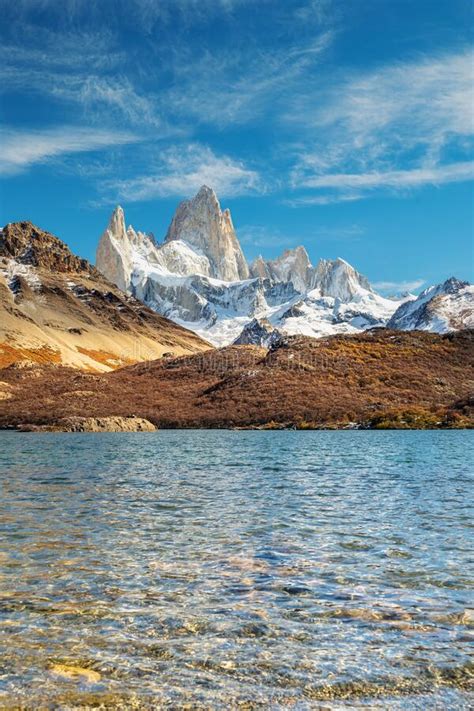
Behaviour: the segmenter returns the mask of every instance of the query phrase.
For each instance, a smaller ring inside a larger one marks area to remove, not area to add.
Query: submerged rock
[[[50,668],[51,672],[57,676],[68,680],[84,682],[91,684],[98,683],[101,679],[101,674],[93,669],[82,667],[78,665],[74,665],[61,663],[53,663]]]

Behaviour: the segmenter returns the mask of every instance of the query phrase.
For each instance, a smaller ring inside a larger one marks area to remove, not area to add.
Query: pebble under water
[[[472,645],[472,524],[472,435],[468,432],[378,432],[200,431],[115,434],[37,434],[0,432],[0,708],[247,709],[471,709],[469,650]]]

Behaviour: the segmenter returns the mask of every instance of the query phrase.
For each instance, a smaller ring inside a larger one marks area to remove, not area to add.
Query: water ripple
[[[473,641],[471,530],[473,518],[469,494],[472,477],[469,432],[263,432],[165,431],[152,434],[36,435],[0,432],[0,647],[0,705],[6,708],[86,708],[101,704],[106,708],[322,708],[469,709],[469,650]]]

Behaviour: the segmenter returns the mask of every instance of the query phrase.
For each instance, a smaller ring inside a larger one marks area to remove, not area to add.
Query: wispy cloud
[[[351,225],[319,226],[312,230],[312,236],[329,241],[358,241],[366,231],[363,226],[356,224],[349,224]]]
[[[247,167],[243,163],[224,155],[219,157],[207,147],[197,144],[171,147],[162,153],[160,159],[148,174],[129,179],[104,181],[102,187],[112,202],[118,199],[130,202],[154,199],[160,197],[176,196],[180,197],[192,195],[204,184],[214,187],[220,196],[226,197],[263,192],[264,186],[258,172]]]
[[[377,290],[396,294],[408,292],[413,292],[418,290],[426,283],[426,279],[415,279],[410,281],[383,281],[375,282],[371,285]]]
[[[86,116],[107,116],[109,123],[114,117],[124,119],[130,124],[136,126],[147,126],[162,129],[162,133],[169,134],[179,132],[169,127],[159,113],[156,104],[155,97],[150,94],[146,96],[137,92],[131,82],[125,77],[117,76],[113,78],[94,76],[76,76],[60,83],[55,80],[50,87],[50,92],[52,96],[80,104]]]
[[[7,128],[0,128],[0,134],[2,149],[0,156],[0,173],[5,175],[19,173],[31,165],[40,163],[58,156],[99,150],[107,147],[121,145],[133,142],[137,140],[135,136],[126,132],[110,131],[68,126],[45,130],[24,131]]]
[[[283,204],[296,208],[299,207],[310,207],[316,205],[328,205],[341,202],[350,202],[362,199],[364,195],[358,192],[346,192],[342,193],[321,194],[315,195],[303,195],[293,198],[287,198],[283,200]],[[293,187],[298,186],[298,184],[293,181]]]
[[[295,0],[289,7],[272,0],[259,0],[271,8],[272,22],[287,34],[281,44],[261,40],[263,14],[245,14],[244,22],[259,32],[244,37],[234,25],[233,15],[253,0],[119,0],[111,17],[99,0],[18,0],[13,4],[0,0],[0,9],[4,8],[8,32],[0,47],[0,79],[3,91],[41,101],[60,121],[136,133],[149,141],[150,147],[158,141],[184,140],[208,142],[207,128],[222,130],[246,124],[257,125],[264,115],[274,123],[296,86],[304,86],[306,74],[315,68],[335,37],[331,28],[321,31],[322,18],[330,4],[329,0]],[[207,159],[186,171],[180,180],[193,182],[193,173],[215,176],[222,189],[233,193],[255,184],[255,171],[244,168],[241,161],[226,159],[218,166]],[[217,17],[229,33],[229,42],[190,43],[185,36],[188,21],[208,23]],[[136,195],[178,191],[178,177],[158,174],[128,180]],[[138,48],[121,33],[132,17],[142,45]],[[150,32],[155,25],[154,36],[163,29],[164,44],[150,40]],[[169,42],[168,24],[174,21],[173,42]],[[289,27],[298,28],[296,43]]]
[[[121,49],[117,36],[107,29],[103,32],[67,30],[63,32],[26,23],[21,29],[21,41],[15,38],[0,44],[0,77],[3,92],[19,92],[38,95],[57,102],[58,106],[79,108],[81,121],[91,123],[140,126],[172,132],[159,112],[157,97],[153,92],[141,89],[134,73],[129,72],[126,53]]]
[[[116,21],[131,23],[145,33],[150,33],[158,22],[162,24],[173,23],[175,31],[179,30],[179,26],[187,27],[198,22],[206,22],[211,17],[232,18],[233,14],[241,8],[251,6],[254,10],[255,0],[116,0],[112,7],[101,0],[29,0],[17,0],[13,3],[9,0],[0,0],[0,8],[8,21],[27,18],[32,11],[48,11],[64,28],[88,20],[92,23],[102,20],[105,12],[110,13],[113,9],[113,14],[110,18],[111,25]],[[294,0],[288,3],[288,8],[278,0],[258,0],[259,5],[273,7],[273,14],[281,13],[283,7],[285,18],[292,16],[302,22],[308,23],[313,21],[320,23],[326,19],[331,0]]]
[[[260,248],[267,248],[286,247],[291,246],[295,242],[294,238],[289,237],[282,234],[277,230],[273,229],[266,225],[241,225],[237,230],[239,240],[242,244],[259,249]]]
[[[302,2],[295,8],[294,15],[296,18],[302,22],[307,23],[315,20],[319,24],[328,19],[329,10],[332,6],[332,0],[307,0]]]
[[[395,170],[384,172],[376,172],[353,174],[343,173],[329,174],[308,177],[303,183],[304,187],[323,188],[333,188],[342,190],[353,189],[398,188],[397,189],[418,187],[429,184],[434,185],[439,185],[447,183],[469,180],[474,178],[474,160],[435,167],[426,167],[409,170]]]
[[[292,176],[293,187],[316,189],[318,193],[301,199],[300,204],[326,204],[333,201],[358,199],[374,189],[404,189],[464,180],[472,178],[471,148],[474,131],[472,82],[474,54],[467,50],[449,55],[421,58],[416,61],[395,64],[365,75],[340,80],[324,90],[302,95],[296,99],[291,112],[287,112],[286,119],[290,124],[298,125],[305,139],[303,148],[299,152]]]
[[[4,90],[26,91],[30,94],[37,93],[67,105],[79,107],[82,120],[90,122],[126,124],[138,127],[160,128],[161,137],[182,132],[177,128],[172,128],[160,114],[155,97],[152,93],[147,95],[139,93],[127,77],[117,74],[112,78],[89,73],[80,69],[57,72],[50,68],[44,69],[36,67],[33,53],[31,62],[28,67],[3,65],[0,69],[0,77],[3,82]]]
[[[205,52],[200,57],[176,56],[173,66],[176,87],[165,93],[162,104],[173,114],[188,120],[192,117],[205,124],[224,127],[258,121],[264,114],[269,113],[273,119],[279,115],[291,94],[304,83],[307,71],[317,63],[334,39],[334,33],[330,30],[314,35],[311,40],[297,45],[268,50],[255,47],[229,51],[222,51],[212,54]]]

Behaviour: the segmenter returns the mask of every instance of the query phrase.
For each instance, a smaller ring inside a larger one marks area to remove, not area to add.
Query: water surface
[[[470,499],[472,434],[465,432],[304,432],[162,431],[149,434],[36,434],[0,433],[0,526],[0,708],[78,708],[102,704],[107,708],[279,708],[468,709],[468,652],[474,638],[470,631],[472,514]]]

